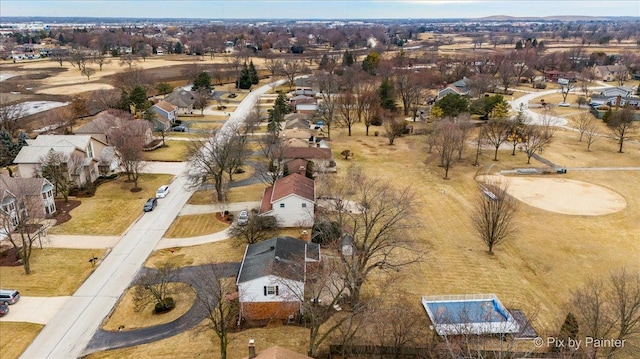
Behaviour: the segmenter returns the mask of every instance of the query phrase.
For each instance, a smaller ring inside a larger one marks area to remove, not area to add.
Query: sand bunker
[[[62,86],[46,88],[41,89],[36,92],[40,94],[63,95],[72,95],[78,93],[90,91],[103,90],[107,90],[115,88],[111,85],[102,83],[89,83],[89,84]]]
[[[493,176],[479,176],[478,180],[482,182],[489,182],[500,183],[505,181],[509,183],[508,192],[517,199],[529,205],[548,211],[571,215],[581,215],[592,216],[603,215],[618,212],[626,208],[626,200],[616,192],[598,185],[580,181],[561,178],[516,177]]]

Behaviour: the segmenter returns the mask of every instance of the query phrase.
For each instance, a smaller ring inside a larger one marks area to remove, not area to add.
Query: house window
[[[50,205],[45,207],[45,210],[46,214],[50,215],[54,213],[55,211],[55,205],[53,204]]]
[[[285,208],[285,204],[284,203],[280,203],[280,208]]]
[[[307,206],[307,204],[306,203],[302,203],[302,208],[306,208]]]
[[[87,153],[89,158],[93,158],[93,152],[92,143],[89,143],[89,145],[87,149]]]
[[[279,290],[278,286],[264,286],[264,296],[273,295],[279,295]]]

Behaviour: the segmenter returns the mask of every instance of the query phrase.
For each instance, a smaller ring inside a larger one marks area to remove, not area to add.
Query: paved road
[[[22,355],[21,358],[29,359],[38,358],[74,358],[80,356],[89,341],[120,296],[128,287],[146,259],[155,247],[188,199],[191,193],[184,189],[186,180],[182,174],[173,181],[171,194],[163,199],[155,210],[141,215],[135,224],[131,226],[122,238],[96,270],[74,294],[64,304],[61,309],[44,328]]]

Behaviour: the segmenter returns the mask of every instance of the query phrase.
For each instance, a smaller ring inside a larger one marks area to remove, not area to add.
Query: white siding
[[[240,302],[285,302],[298,301],[303,298],[304,290],[304,284],[305,283],[286,279],[270,275],[238,284],[239,298]],[[264,286],[278,286],[278,295],[264,295]]]
[[[272,211],[268,214],[275,216],[278,220],[279,226],[284,227],[309,227],[313,225],[314,221],[314,202],[296,195],[290,195],[272,203]],[[284,204],[284,208],[281,208],[281,204]],[[307,207],[302,207],[304,203]]]

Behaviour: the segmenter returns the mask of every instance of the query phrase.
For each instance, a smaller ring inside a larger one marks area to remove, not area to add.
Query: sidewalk
[[[256,208],[260,206],[259,200],[254,202],[240,202],[216,204],[204,205],[199,205],[185,204],[178,214],[180,216],[199,214],[215,213],[222,212],[226,210],[232,212],[237,212],[243,210],[249,210],[252,208]]]
[[[42,247],[57,248],[93,249],[101,249],[112,248],[120,241],[121,237],[119,236],[98,236],[76,235],[54,235],[50,234],[43,238],[42,243]]]
[[[216,233],[196,237],[180,238],[162,238],[156,246],[154,250],[164,249],[178,247],[184,247],[197,245],[221,241],[229,238],[228,228],[224,230]]]

